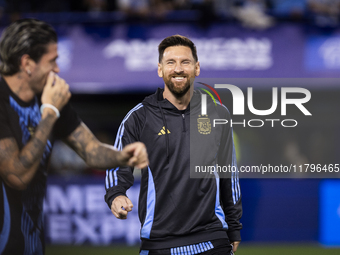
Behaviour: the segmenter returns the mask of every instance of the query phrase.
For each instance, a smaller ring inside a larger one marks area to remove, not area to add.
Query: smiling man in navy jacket
[[[240,233],[242,225],[239,221],[242,215],[242,209],[240,189],[237,176],[231,176],[227,178],[221,178],[217,175],[213,175],[214,178],[190,178],[190,163],[194,160],[203,164],[236,166],[236,161],[231,128],[227,127],[213,129],[208,135],[200,133],[197,127],[197,119],[201,111],[200,99],[202,94],[193,90],[193,79],[200,74],[200,67],[195,46],[192,41],[183,36],[176,35],[165,38],[159,45],[159,54],[158,75],[164,79],[164,89],[159,88],[155,94],[147,97],[127,114],[119,128],[115,144],[116,148],[121,148],[127,144],[137,141],[144,142],[148,150],[150,165],[142,170],[141,187],[139,201],[139,217],[142,225],[141,232],[141,249],[140,254],[234,254],[241,240]],[[134,184],[133,167],[122,167],[114,169],[107,170],[105,199],[113,214],[120,219],[125,219],[133,206],[126,194],[127,190]],[[216,105],[208,101],[208,116],[223,119],[231,119],[228,110],[222,105]]]

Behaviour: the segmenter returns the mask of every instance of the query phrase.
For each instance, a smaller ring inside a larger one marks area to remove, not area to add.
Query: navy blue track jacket
[[[114,146],[120,149],[131,142],[140,141],[146,145],[150,163],[148,167],[142,170],[141,185],[138,210],[141,223],[141,249],[147,250],[168,248],[225,238],[229,238],[230,242],[241,240],[240,233],[242,226],[239,221],[242,215],[241,195],[238,177],[236,173],[227,174],[226,178],[220,178],[213,175],[207,176],[212,178],[190,178],[190,171],[194,171],[194,165],[200,166],[205,165],[236,166],[236,160],[231,127],[219,125],[215,127],[210,126],[210,134],[199,132],[198,119],[201,113],[200,92],[194,91],[193,98],[185,111],[180,111],[167,100],[163,98],[163,89],[158,89],[156,93],[146,98],[128,113],[120,125]],[[114,198],[120,195],[126,195],[126,191],[133,185],[134,180],[132,167],[121,167],[115,169],[107,170],[106,179],[106,191],[105,200],[110,208]],[[215,105],[211,99],[208,103],[208,116],[212,119],[230,119],[229,111],[223,106]]]

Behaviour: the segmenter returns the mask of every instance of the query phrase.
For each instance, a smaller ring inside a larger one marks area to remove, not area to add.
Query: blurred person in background
[[[272,3],[272,10],[273,14],[277,17],[277,19],[284,21],[286,20],[291,21],[295,21],[300,22],[304,21],[305,14],[307,6],[307,1],[305,0],[273,0]]]
[[[23,12],[24,13],[28,13],[49,12],[66,12],[71,10],[70,7],[70,2],[65,0],[56,1],[52,0],[47,0],[43,1],[39,0],[7,0],[6,3],[6,11],[10,16],[10,20],[13,22],[21,18]]]
[[[5,13],[6,7],[6,1],[4,0],[0,0],[0,20],[2,18],[4,13]]]
[[[75,10],[88,12],[100,15],[101,12],[113,11],[117,11],[117,1],[119,0],[81,0],[83,1],[76,0],[72,0],[72,4],[71,7],[75,9]]]
[[[214,7],[214,0],[192,0],[190,1],[191,5],[191,9],[196,10],[200,12],[200,19],[199,21],[201,26],[204,27],[208,26],[209,25],[214,21],[216,20],[216,15]]]
[[[83,0],[83,2],[87,10],[87,11],[92,12],[99,12],[106,11],[107,9],[107,1],[105,0]]]
[[[337,27],[339,24],[340,4],[340,0],[309,0],[307,5],[308,7],[308,11],[314,24],[320,27]]]
[[[219,18],[229,18],[233,17],[234,6],[235,2],[234,0],[214,0],[214,9],[215,15]]]
[[[242,25],[249,28],[261,30],[266,29],[274,25],[274,19],[266,13],[271,7],[271,1],[267,0],[245,0],[243,1],[237,1],[239,6],[234,9],[234,14],[236,18],[240,21]]]
[[[68,84],[57,75],[59,68],[56,62],[58,56],[57,49],[57,35],[54,29],[45,22],[32,19],[23,19],[15,22],[5,29],[2,35],[0,43],[0,71],[1,75],[0,88],[0,249],[1,255],[28,254],[44,254],[43,200],[46,190],[47,167],[49,158],[55,139],[63,139],[89,166],[97,168],[104,168],[128,165],[142,168],[149,164],[145,147],[141,142],[128,145],[120,152],[112,146],[99,142],[92,133],[80,119],[69,103],[71,95]]]
[[[150,13],[149,6],[149,1],[147,0],[117,0],[117,9],[123,12],[128,16],[134,18],[147,18]]]
[[[162,19],[166,18],[167,13],[170,11],[174,10],[176,3],[176,1],[164,0],[150,0],[150,2],[151,16],[156,18],[158,19]]]
[[[147,97],[127,114],[119,128],[115,143],[116,148],[121,148],[131,142],[141,141],[145,143],[149,153],[150,163],[147,168],[142,169],[141,184],[138,208],[139,217],[142,225],[141,230],[141,255],[166,254],[234,254],[241,240],[240,234],[242,209],[240,188],[237,176],[228,174],[222,178],[218,175],[202,178],[190,178],[190,161],[237,167],[232,129],[220,127],[206,133],[197,128],[198,117],[201,112],[201,93],[193,90],[193,79],[200,74],[200,66],[197,55],[196,47],[190,39],[179,35],[175,35],[165,38],[159,45],[159,53],[158,74],[164,81],[164,89],[159,88],[155,94]],[[119,219],[126,219],[133,206],[130,199],[126,196],[126,192],[134,183],[133,168],[129,167],[121,167],[107,171],[105,187],[106,191],[105,200],[114,215]],[[207,104],[209,118],[230,119],[230,115],[227,109],[221,105],[215,105],[211,99]]]

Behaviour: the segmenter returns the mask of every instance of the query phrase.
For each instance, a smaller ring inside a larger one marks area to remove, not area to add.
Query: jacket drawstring
[[[158,106],[160,110],[162,117],[165,128],[166,144],[167,161],[168,165],[169,163],[169,140],[168,131],[167,124],[164,114],[163,109],[161,107],[159,102],[157,101]]]

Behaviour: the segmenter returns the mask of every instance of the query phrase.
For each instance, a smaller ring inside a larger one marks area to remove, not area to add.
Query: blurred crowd
[[[51,0],[0,0],[0,13],[5,14],[9,14],[11,20],[19,19],[22,13],[77,12],[88,12],[92,13],[111,12],[115,11],[123,13],[126,18],[139,19],[165,19],[171,14],[175,18],[180,19],[188,14],[180,12],[190,10],[197,12],[201,20],[208,22],[219,20],[231,20],[241,22],[244,26],[256,29],[264,29],[273,26],[276,21],[287,20],[301,22],[308,22],[321,27],[334,26],[338,25],[340,6],[340,0],[61,0],[57,1]]]

